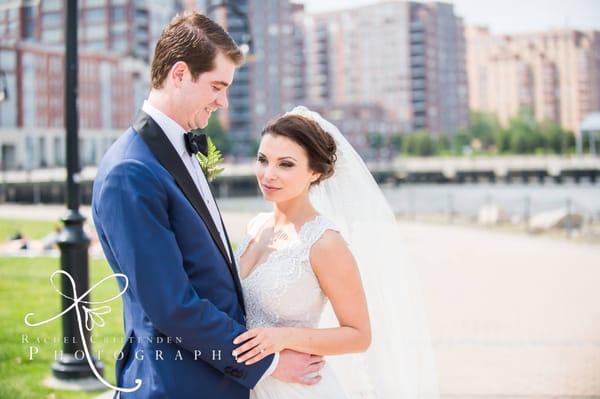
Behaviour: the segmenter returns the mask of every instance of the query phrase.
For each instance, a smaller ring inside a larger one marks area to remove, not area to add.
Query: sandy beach
[[[400,223],[400,233],[414,260],[420,278],[436,356],[442,398],[501,398],[600,397],[600,303],[598,299],[600,283],[600,246],[555,239],[469,227],[415,223]],[[23,207],[2,205],[0,209],[0,218],[23,218],[57,220],[64,212],[63,206]],[[224,212],[224,219],[233,242],[239,242],[251,213]],[[81,210],[89,218],[89,207]]]

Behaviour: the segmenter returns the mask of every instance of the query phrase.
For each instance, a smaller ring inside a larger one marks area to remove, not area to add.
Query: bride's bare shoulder
[[[256,235],[261,228],[271,218],[272,212],[262,212],[254,216],[248,223],[246,227],[246,233],[252,236]]]
[[[353,263],[353,256],[346,242],[342,236],[338,231],[331,229],[326,229],[320,237],[312,246],[310,252],[310,262],[314,269],[319,269],[322,267],[329,267],[326,265],[339,264],[344,264]]]

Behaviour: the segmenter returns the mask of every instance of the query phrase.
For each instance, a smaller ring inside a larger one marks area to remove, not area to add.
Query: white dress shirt
[[[152,118],[159,126],[163,131],[179,155],[187,169],[202,197],[218,230],[230,261],[231,261],[231,256],[229,247],[216,203],[212,194],[205,176],[196,157],[188,154],[183,136],[187,131],[176,122],[145,100],[141,109]],[[275,369],[278,363],[280,353],[276,353],[273,362],[261,378],[262,379],[271,374]]]
[[[229,248],[217,206],[211,192],[205,176],[196,157],[188,153],[185,144],[183,136],[186,132],[179,124],[154,107],[146,100],[143,105],[142,110],[148,114],[161,128],[179,155],[187,169],[202,197],[217,228],[224,246],[227,250],[227,256],[231,262],[231,256],[229,252]]]

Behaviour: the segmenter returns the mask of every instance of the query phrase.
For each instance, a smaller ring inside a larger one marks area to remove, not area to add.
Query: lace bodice
[[[281,248],[277,249],[269,254],[265,261],[256,266],[247,277],[241,280],[247,315],[247,328],[288,326],[295,327],[317,327],[322,312],[327,300],[311,267],[309,257],[311,247],[322,235],[328,229],[339,231],[331,221],[322,215],[318,216],[302,225],[296,237],[288,242]],[[260,213],[248,224],[248,233],[236,251],[235,256],[239,274],[240,258],[252,240],[258,233],[267,220],[271,217],[272,213]]]

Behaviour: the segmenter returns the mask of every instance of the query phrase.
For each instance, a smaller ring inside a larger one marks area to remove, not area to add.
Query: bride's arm
[[[261,360],[264,356],[288,348],[296,351],[320,355],[333,355],[365,351],[370,344],[371,338],[370,324],[366,300],[357,264],[347,245],[339,233],[329,230],[311,247],[310,262],[324,292],[331,302],[339,323],[339,327],[323,329],[305,328],[258,328],[250,330],[236,338],[234,344],[246,342],[235,350],[235,354],[243,354],[237,359],[241,362],[249,360],[249,364]]]

